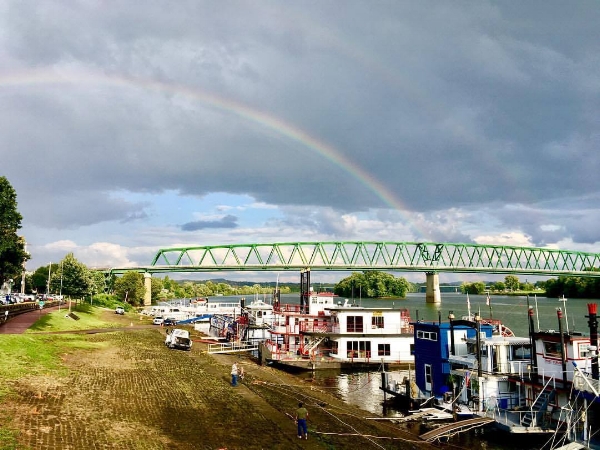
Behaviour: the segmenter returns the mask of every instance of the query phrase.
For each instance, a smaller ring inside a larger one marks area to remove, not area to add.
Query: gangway
[[[259,344],[245,341],[241,341],[239,342],[231,342],[221,343],[209,344],[208,349],[208,354],[229,353],[235,353],[251,351],[258,351],[258,345]]]
[[[474,428],[482,426],[489,423],[494,422],[493,418],[478,417],[476,418],[463,420],[449,424],[422,434],[419,436],[423,441],[432,442],[441,438],[447,436]]]

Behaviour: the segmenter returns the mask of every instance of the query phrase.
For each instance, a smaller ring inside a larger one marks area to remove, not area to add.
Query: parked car
[[[125,311],[123,307],[119,306],[115,309],[115,313],[120,315],[124,315],[125,313]]]
[[[164,318],[163,325],[166,326],[173,326],[177,324],[177,320],[173,318],[166,318],[165,320]]]
[[[177,348],[186,350],[190,350],[192,346],[192,341],[191,341],[189,332],[186,330],[179,329],[175,329],[166,334],[165,345],[171,348]]]
[[[164,321],[164,318],[160,316],[158,316],[153,319],[153,324],[156,325],[162,325]]]

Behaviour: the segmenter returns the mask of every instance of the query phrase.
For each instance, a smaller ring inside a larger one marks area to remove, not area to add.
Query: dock
[[[476,418],[463,420],[446,425],[420,435],[419,438],[428,442],[432,442],[441,438],[457,433],[469,430],[469,429],[476,428],[495,421],[491,418],[480,417]]]

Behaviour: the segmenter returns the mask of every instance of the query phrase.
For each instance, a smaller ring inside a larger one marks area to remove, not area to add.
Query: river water
[[[319,371],[303,373],[296,376],[323,390],[326,390],[350,404],[356,405],[376,416],[393,417],[401,417],[405,415],[403,411],[383,405],[383,393],[379,388],[381,381],[381,374],[375,368],[372,372],[359,372]],[[409,293],[405,299],[351,299],[349,301],[365,307],[384,307],[407,308],[413,320],[421,319],[426,321],[439,320],[446,321],[450,310],[458,318],[468,315],[467,295],[442,292],[442,301],[438,304],[425,303],[425,293]],[[557,298],[535,297],[529,296],[529,304],[534,310],[534,323],[536,330],[558,330],[557,308],[561,308],[566,319],[569,331],[579,331],[585,334],[589,333],[586,316],[588,303],[600,303],[598,299],[569,299],[562,301]],[[528,297],[502,296],[491,296],[490,308],[486,304],[486,295],[470,295],[469,300],[471,313],[479,312],[481,317],[499,319],[518,336],[528,336]],[[523,437],[508,438],[506,434],[473,431],[462,434],[451,442],[459,448],[469,448],[473,450],[484,450],[534,449],[541,448],[540,440]],[[299,303],[299,294],[282,295],[282,303]],[[238,301],[239,297],[217,297],[210,301]],[[406,372],[394,377],[401,380]],[[563,323],[564,330],[567,331],[567,325]],[[416,423],[414,431],[419,431]]]

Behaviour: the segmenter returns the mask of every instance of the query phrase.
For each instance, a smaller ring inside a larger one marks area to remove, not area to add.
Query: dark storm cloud
[[[196,231],[204,229],[213,228],[218,228],[229,229],[238,227],[238,218],[232,215],[228,215],[218,220],[195,221],[186,223],[180,226],[182,231]]]
[[[199,199],[211,193],[242,194],[281,208],[308,208],[306,213],[282,218],[282,223],[331,236],[361,236],[362,228],[345,215],[383,208],[406,208],[414,225],[433,239],[466,242],[485,232],[479,209],[505,228],[517,229],[542,245],[567,238],[586,243],[599,240],[591,223],[596,214],[590,205],[560,215],[550,200],[589,198],[600,191],[597,112],[600,106],[600,9],[593,3],[529,2],[517,5],[500,2],[343,2],[264,3],[181,1],[175,9],[169,2],[96,4],[30,0],[7,2],[0,10],[0,125],[2,169],[14,185],[28,220],[53,226],[83,227],[107,221],[127,223],[156,219],[150,206],[127,197],[172,192]],[[238,220],[184,223],[181,229],[236,228]],[[456,209],[471,212],[469,218],[451,213]],[[525,211],[513,211],[505,205],[524,205]],[[497,216],[487,209],[497,204]]]

